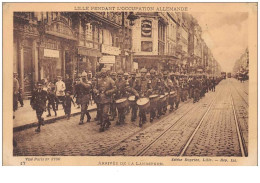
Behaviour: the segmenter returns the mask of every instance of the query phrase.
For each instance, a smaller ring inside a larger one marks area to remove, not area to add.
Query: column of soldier
[[[117,118],[116,124],[120,125],[125,123],[125,116],[131,111],[131,121],[134,122],[139,118],[139,126],[141,127],[147,120],[147,113],[150,117],[150,122],[166,114],[168,105],[170,105],[169,113],[177,109],[178,109],[179,103],[185,101],[189,98],[193,98],[194,103],[198,102],[209,90],[215,91],[215,86],[220,81],[213,78],[208,78],[204,75],[186,75],[177,73],[157,72],[152,68],[149,73],[145,68],[140,69],[140,73],[131,73],[130,75],[121,71],[115,73],[104,68],[91,79],[90,79],[84,71],[80,78],[75,78],[74,95],[77,105],[80,105],[81,111],[79,126],[83,124],[84,116],[87,115],[87,122],[90,122],[91,118],[88,109],[89,104],[93,99],[97,107],[97,115],[95,119],[100,126],[100,131],[102,132],[110,127],[112,121],[113,121]],[[47,92],[43,90],[43,84],[38,82],[37,87],[34,91],[31,100],[32,108],[36,110],[36,114],[38,119],[38,127],[35,132],[40,132],[41,125],[44,125],[44,120],[41,116],[46,109],[46,101],[48,101],[48,116],[50,116],[50,108],[52,107],[56,116],[56,110],[58,110],[59,99],[61,101],[65,112],[69,119],[71,111],[71,102],[75,105],[73,100],[69,91],[64,92],[66,88],[65,83],[61,81],[61,77],[59,76],[53,92],[52,93],[48,87]]]
[[[140,73],[131,72],[130,75],[121,71],[117,72],[111,72],[103,68],[96,76],[92,78],[92,81],[88,81],[86,76],[82,75],[81,78],[76,78],[75,94],[77,103],[81,104],[81,113],[79,125],[83,125],[84,116],[87,115],[87,122],[90,122],[91,116],[87,110],[91,97],[97,105],[97,115],[95,119],[100,127],[100,132],[102,132],[110,127],[111,123],[110,121],[114,121],[117,116],[116,125],[121,125],[125,123],[125,117],[131,110],[131,121],[134,122],[138,119],[140,128],[147,120],[147,115],[149,114],[151,124],[155,118],[159,118],[167,113],[167,107],[170,105],[169,111],[170,113],[178,108],[180,102],[184,102],[192,98],[194,103],[198,102],[209,91],[215,91],[216,81],[214,78],[208,78],[204,75],[186,75],[177,73],[157,72],[152,68],[149,73],[145,68],[140,69]]]

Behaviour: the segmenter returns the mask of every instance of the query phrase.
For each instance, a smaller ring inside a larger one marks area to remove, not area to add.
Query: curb
[[[13,128],[13,132],[17,132],[28,129],[33,127],[37,127],[38,126],[38,122],[32,122],[32,123],[20,126],[15,127]],[[58,120],[66,118],[66,115],[63,115],[55,118],[44,120],[44,124],[47,125],[45,124],[50,124],[56,122]],[[74,116],[78,115],[82,112],[78,112],[71,114],[71,117]],[[93,108],[93,109],[88,110],[89,112],[96,111],[97,108]]]

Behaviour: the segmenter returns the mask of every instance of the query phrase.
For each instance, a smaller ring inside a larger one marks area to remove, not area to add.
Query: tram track
[[[151,142],[148,144],[141,150],[135,155],[137,156],[144,156],[147,151],[158,141],[169,131],[181,121],[181,119],[188,115],[188,113],[187,113],[182,116],[169,127],[159,135]],[[210,103],[208,108],[204,114],[203,115],[199,123],[192,134],[190,136],[187,141],[182,147],[178,156],[183,156],[183,155],[191,142],[194,136],[198,130],[205,117],[218,96],[220,92],[216,95],[216,96]],[[196,108],[195,106],[193,109]],[[196,106],[199,107],[201,106]],[[190,111],[192,111],[191,109]]]
[[[99,156],[103,156],[105,155],[112,150],[116,148],[122,143],[126,141],[126,140],[131,138],[141,132],[147,129],[148,128],[149,128],[159,122],[161,122],[168,119],[169,118],[184,106],[186,106],[183,104],[186,104],[190,102],[192,100],[188,100],[185,102],[181,104],[183,105],[179,105],[178,109],[174,111],[175,112],[169,114],[156,122],[154,122],[150,125],[145,127],[139,128],[141,129],[131,134],[111,147],[99,154]]]
[[[244,140],[240,124],[238,121],[238,119],[234,104],[234,100],[232,94],[230,96],[232,108],[233,113],[236,127],[237,134],[239,142],[240,149],[242,157],[248,156],[247,148],[246,148],[245,144],[245,140]]]
[[[240,96],[247,106],[248,107],[249,106],[248,103],[244,97],[243,98],[241,94],[238,90],[236,86],[235,88],[235,84],[234,86],[233,82],[230,82],[233,84],[231,84],[233,87],[233,89],[234,87],[237,92],[239,96]],[[249,94],[243,90],[242,91],[247,95]]]

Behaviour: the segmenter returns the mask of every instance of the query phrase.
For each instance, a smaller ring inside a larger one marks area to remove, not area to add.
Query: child
[[[72,102],[75,108],[75,104],[73,100],[70,95],[70,91],[67,91],[66,94],[64,102],[64,111],[67,116],[68,121],[70,119],[71,109],[71,104]]]
[[[47,117],[50,117],[51,115],[50,110],[51,106],[55,114],[56,117],[57,115],[55,106],[56,96],[54,92],[54,89],[48,88],[47,91],[47,97],[48,103],[47,110],[48,108],[48,113]]]

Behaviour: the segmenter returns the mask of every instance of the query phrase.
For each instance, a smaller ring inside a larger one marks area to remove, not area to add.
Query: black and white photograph
[[[89,5],[83,3],[81,7],[71,5],[71,10],[43,11],[31,10],[12,11],[12,28],[9,33],[13,38],[9,40],[13,53],[9,65],[12,69],[9,79],[13,79],[13,96],[9,91],[8,100],[13,103],[12,120],[8,122],[12,129],[10,142],[12,145],[11,156],[24,158],[51,157],[57,158],[67,156],[72,157],[170,157],[172,162],[185,161],[213,163],[225,162],[225,159],[213,159],[217,157],[234,158],[247,158],[256,150],[250,151],[250,143],[255,143],[256,139],[250,138],[250,125],[257,126],[256,109],[256,101],[250,101],[251,96],[258,97],[255,84],[257,68],[256,45],[251,44],[249,37],[256,39],[257,33],[251,34],[252,13],[248,11],[220,11],[221,3],[212,3],[211,8],[218,7],[215,11],[190,11],[193,4],[169,4],[169,6],[152,5],[142,9],[131,5],[114,6],[107,4]],[[256,4],[242,3],[241,7],[252,8],[257,14]],[[151,161],[147,161],[136,165],[150,165]],[[98,161],[98,165],[109,165],[104,162]],[[238,161],[228,159],[229,163]],[[165,165],[158,160],[158,165]]]

